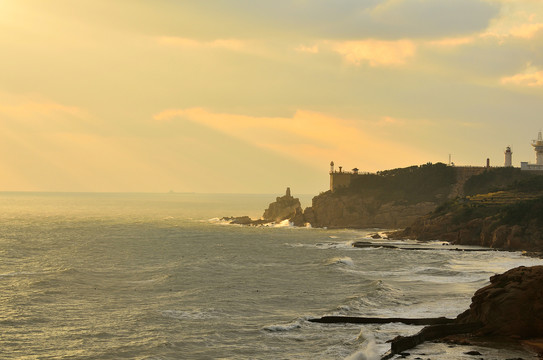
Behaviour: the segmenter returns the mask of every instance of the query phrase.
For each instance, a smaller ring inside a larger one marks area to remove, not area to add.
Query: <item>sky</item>
[[[316,194],[329,188],[329,161],[347,168],[370,172],[419,164],[453,161],[456,165],[482,166],[489,157],[492,166],[503,166],[505,147],[512,146],[514,166],[536,159],[530,143],[543,127],[543,1],[539,0],[183,0],[0,0],[0,191],[282,193],[288,185],[294,194]]]

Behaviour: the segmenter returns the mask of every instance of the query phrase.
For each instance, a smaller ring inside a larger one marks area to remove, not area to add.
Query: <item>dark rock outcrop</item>
[[[474,335],[489,336],[503,336],[524,339],[543,337],[543,266],[525,267],[521,266],[499,275],[491,276],[489,285],[478,290],[472,298],[472,303],[469,310],[457,316],[457,323],[469,323],[478,322],[482,324],[481,328],[476,331]]]
[[[267,221],[272,222],[279,222],[283,221],[287,219],[295,219],[299,223],[303,223],[303,213],[299,199],[292,196],[290,192],[290,188],[287,188],[285,195],[281,197],[277,197],[275,202],[271,203],[268,208],[264,212],[262,218]]]
[[[395,338],[391,342],[391,352],[381,359],[389,359],[394,355],[427,341],[439,339],[445,340],[452,335],[455,342],[468,343],[478,338],[522,340],[527,339],[543,339],[543,266],[525,267],[521,266],[499,275],[491,276],[489,285],[480,289],[474,294],[470,308],[456,318],[452,324],[427,326],[415,335]],[[532,344],[537,350],[540,341],[536,341]],[[463,334],[460,338],[458,334]]]
[[[389,238],[403,239],[407,238],[421,240],[444,240],[456,245],[472,245],[489,247],[499,249],[533,251],[543,251],[543,214],[540,209],[543,205],[543,198],[522,202],[514,203],[510,205],[494,205],[486,207],[482,206],[475,207],[469,202],[453,204],[453,208],[439,213],[431,213],[421,217],[403,230],[388,234]],[[521,216],[517,219],[511,216],[519,213],[518,209],[523,209]]]
[[[224,217],[220,220],[227,221],[232,224],[255,226],[271,223],[278,223],[287,220],[297,226],[304,226],[307,222],[299,200],[291,195],[290,188],[287,188],[285,196],[277,197],[275,202],[269,204],[269,207],[265,210],[261,219],[252,219],[248,216],[228,217]]]

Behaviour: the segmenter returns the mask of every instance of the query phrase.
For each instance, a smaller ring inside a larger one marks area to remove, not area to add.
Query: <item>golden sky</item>
[[[489,157],[492,165],[503,165],[505,146],[513,146],[513,164],[535,160],[530,141],[543,126],[543,0],[220,0],[198,1],[150,0],[0,0],[0,191],[98,191],[280,193],[289,185],[295,193],[316,193],[327,189],[330,160],[344,167],[372,171],[432,162],[448,162],[449,153],[458,165],[483,165]]]

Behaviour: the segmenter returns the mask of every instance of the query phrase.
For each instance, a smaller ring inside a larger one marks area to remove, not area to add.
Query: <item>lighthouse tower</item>
[[[508,146],[505,151],[505,162],[504,166],[507,167],[512,167],[512,153],[511,148],[512,147]]]
[[[543,165],[543,139],[541,131],[538,134],[538,139],[532,141],[532,146],[533,146],[536,153],[536,164],[539,165]]]

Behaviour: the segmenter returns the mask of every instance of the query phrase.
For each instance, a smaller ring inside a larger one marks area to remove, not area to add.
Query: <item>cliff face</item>
[[[473,201],[454,203],[437,212],[425,215],[403,230],[390,234],[391,238],[407,238],[423,240],[441,240],[460,245],[475,245],[510,250],[543,251],[543,197],[505,205],[492,204],[484,206]]]
[[[312,206],[304,211],[304,220],[315,227],[342,228],[398,228],[407,226],[418,218],[435,209],[437,205],[447,199],[457,179],[457,169],[443,164],[428,164],[384,171],[373,174],[363,174],[353,175],[348,186],[338,187],[333,191],[328,191],[313,198]],[[338,176],[335,172],[331,177]]]
[[[401,205],[394,202],[383,202],[373,197],[367,197],[355,194],[338,195],[330,192],[327,192],[313,198],[312,207],[306,208],[304,215],[305,221],[316,227],[341,228],[395,228],[404,227],[410,224],[418,218],[435,209],[436,204],[432,202],[422,202],[415,204],[411,204]]]

